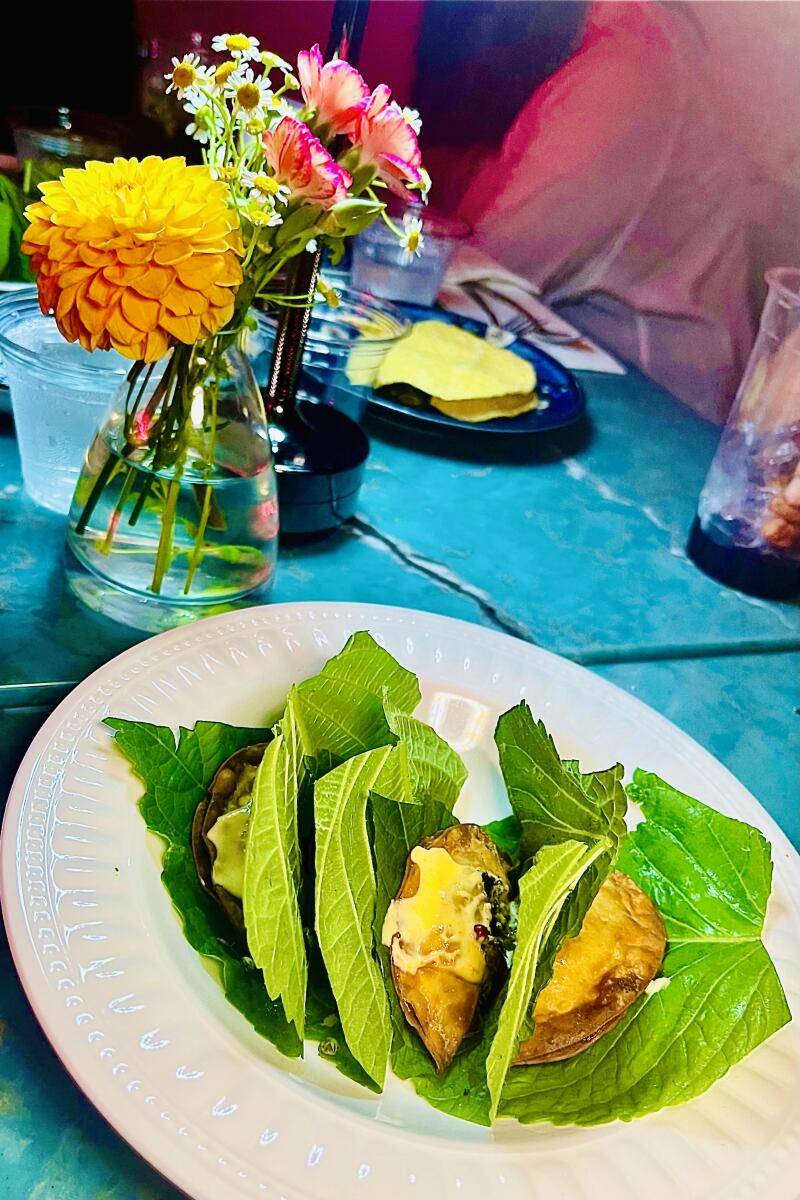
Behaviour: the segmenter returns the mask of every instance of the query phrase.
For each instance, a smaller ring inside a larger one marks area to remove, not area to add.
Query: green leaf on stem
[[[378,217],[385,207],[381,202],[370,199],[349,198],[333,206],[327,213],[324,232],[330,233],[335,231],[327,226],[330,220],[345,236],[352,236],[360,232],[367,227]]]
[[[288,215],[282,224],[278,228],[274,237],[275,247],[285,247],[287,243],[304,233],[306,242],[312,235],[311,231],[321,214],[321,209],[317,206],[306,204],[302,204]]]

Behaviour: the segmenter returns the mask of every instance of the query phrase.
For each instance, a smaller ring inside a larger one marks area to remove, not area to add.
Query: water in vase
[[[110,438],[98,436],[86,457],[70,511],[68,545],[81,564],[116,587],[172,603],[205,605],[232,601],[267,583],[274,571],[277,554],[278,513],[274,471],[270,464],[257,473],[244,477],[218,469],[211,475],[188,466],[177,484],[171,470],[160,473],[129,461]],[[103,468],[108,477],[87,517],[87,503]],[[164,536],[164,513],[175,510],[169,538]],[[109,455],[112,466],[108,476]]]

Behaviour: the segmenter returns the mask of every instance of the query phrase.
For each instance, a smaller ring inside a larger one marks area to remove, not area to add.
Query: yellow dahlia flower
[[[58,328],[69,342],[77,341],[88,350],[113,348],[127,358],[150,362],[160,358],[175,341],[191,344],[201,336],[214,334],[230,320],[242,271],[237,256],[243,253],[237,214],[228,207],[226,185],[213,179],[205,166],[187,166],[184,159],[149,157],[142,160],[116,158],[113,163],[89,162],[84,169],[67,169],[60,180],[41,184],[43,199],[28,206],[25,213],[31,223],[22,244],[37,274],[40,307],[44,313],[54,312]]]

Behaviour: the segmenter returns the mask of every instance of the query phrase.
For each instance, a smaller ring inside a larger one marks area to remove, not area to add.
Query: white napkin
[[[485,285],[494,295],[484,294],[484,300],[496,315],[496,323],[501,326],[518,315],[520,308],[541,326],[555,334],[572,337],[568,343],[531,333],[522,339],[542,349],[568,369],[592,371],[613,374],[625,374],[626,370],[618,361],[544,304],[537,296],[535,287],[523,278],[504,268],[475,247],[465,246],[459,251],[447,272],[437,300],[442,307],[461,316],[487,322],[487,314],[464,289],[463,284]],[[514,303],[504,303],[503,297],[509,298]]]

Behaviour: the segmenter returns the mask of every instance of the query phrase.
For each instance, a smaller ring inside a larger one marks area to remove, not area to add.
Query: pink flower
[[[287,116],[282,119],[274,129],[263,135],[265,155],[277,181],[289,187],[293,197],[304,197],[326,209],[346,198],[352,179],[348,172],[338,165],[318,139],[314,137],[304,123]]]
[[[134,425],[134,438],[136,443],[144,446],[147,442],[152,422],[151,414],[146,409],[135,416]]]
[[[367,86],[358,71],[345,61],[334,60],[323,65],[319,45],[315,44],[310,51],[301,51],[298,55],[298,76],[303,97],[307,106],[316,111],[315,121],[317,126],[326,126],[334,135],[352,132],[356,116],[356,108],[369,94]]]
[[[397,194],[404,195],[406,186],[421,182],[421,156],[416,134],[398,104],[390,101],[391,91],[386,85],[380,85],[359,105],[353,132],[348,136],[359,149],[359,165],[373,165],[378,176]]]

